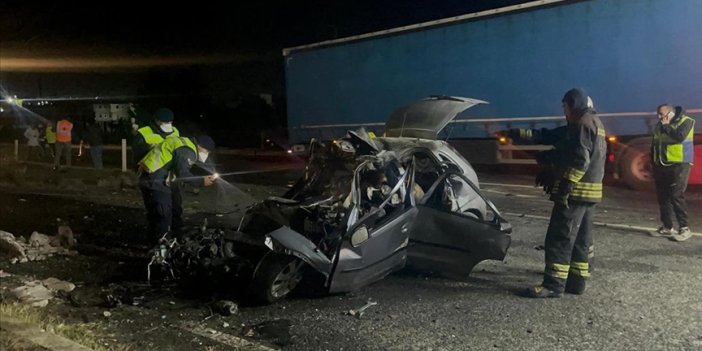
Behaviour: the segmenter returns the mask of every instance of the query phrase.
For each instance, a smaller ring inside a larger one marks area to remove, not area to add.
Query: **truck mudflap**
[[[327,278],[331,272],[332,268],[332,263],[317,247],[317,246],[304,236],[288,227],[283,226],[266,235],[265,244],[269,249],[276,252],[280,252],[297,257],[305,262],[321,273]]]

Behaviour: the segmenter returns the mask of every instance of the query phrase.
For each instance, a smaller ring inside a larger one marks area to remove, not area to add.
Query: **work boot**
[[[584,278],[580,277],[569,276],[566,282],[565,291],[567,293],[578,295],[581,295],[585,292],[586,282]]]
[[[667,228],[664,226],[660,226],[657,230],[650,233],[651,236],[660,237],[670,237],[678,233],[672,228]]]
[[[678,232],[677,234],[673,234],[669,239],[673,241],[681,242],[686,240],[690,238],[692,235],[692,233],[689,227],[681,227]]]
[[[534,286],[536,287],[527,288],[522,294],[523,297],[536,298],[558,298],[562,296],[562,293],[557,291],[551,290],[543,286]]]

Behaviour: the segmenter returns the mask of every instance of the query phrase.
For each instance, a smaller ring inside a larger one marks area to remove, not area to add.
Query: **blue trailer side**
[[[548,6],[539,6],[542,2],[526,3],[528,9],[505,12],[495,15],[464,16],[461,20],[369,35],[330,43],[286,49],[285,57],[288,114],[291,142],[304,142],[312,137],[328,138],[343,135],[349,124],[370,124],[379,128],[394,109],[409,102],[431,95],[467,96],[491,102],[467,111],[458,119],[500,121],[504,123],[453,123],[446,131],[453,138],[477,138],[491,136],[496,129],[526,125],[534,127],[549,126],[565,122],[541,117],[562,115],[560,99],[565,91],[576,86],[585,88],[593,98],[609,133],[624,136],[647,135],[655,118],[652,113],[659,103],[670,102],[690,109],[692,117],[702,123],[702,0],[590,0],[586,1],[548,1]],[[529,121],[514,118],[529,117]]]

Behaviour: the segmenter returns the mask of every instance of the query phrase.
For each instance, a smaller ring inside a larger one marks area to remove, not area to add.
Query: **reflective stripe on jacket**
[[[561,166],[564,170],[563,177],[574,184],[569,196],[570,200],[591,203],[596,203],[602,201],[603,191],[602,180],[604,176],[607,146],[605,136],[605,130],[599,118],[594,111],[590,110],[584,113],[577,122],[569,124],[566,144],[565,157],[560,160]],[[559,184],[557,183],[553,190],[552,194],[559,194]]]
[[[661,123],[657,124],[654,131],[652,146],[652,154],[655,164],[665,166],[673,164],[686,163],[692,163],[694,159],[694,148],[693,141],[695,120],[685,115],[681,115],[666,127]]]
[[[56,140],[59,142],[71,142],[71,133],[73,125],[70,121],[63,119],[65,120],[61,120],[57,123]]]
[[[172,161],[174,150],[181,147],[187,147],[194,151],[197,156],[197,148],[193,142],[189,139],[184,137],[173,137],[169,136],[161,143],[152,148],[149,152],[139,163],[142,168],[149,173],[153,173],[162,168]]]

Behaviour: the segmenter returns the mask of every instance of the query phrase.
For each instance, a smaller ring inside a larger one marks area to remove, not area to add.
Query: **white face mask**
[[[199,161],[205,163],[208,157],[208,152],[205,152],[199,151],[198,154]]]
[[[173,132],[173,128],[172,123],[163,123],[158,127],[164,132],[169,133]]]

